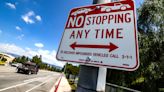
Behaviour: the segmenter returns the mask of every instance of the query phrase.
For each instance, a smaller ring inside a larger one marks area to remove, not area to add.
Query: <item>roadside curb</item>
[[[57,92],[57,90],[60,84],[62,78],[62,74],[57,80],[49,92]]]
[[[59,86],[62,78],[62,75],[58,83],[59,84],[57,84],[55,89],[54,92],[57,92]]]

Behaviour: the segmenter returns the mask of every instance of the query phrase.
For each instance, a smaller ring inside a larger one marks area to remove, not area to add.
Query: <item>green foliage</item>
[[[72,92],[75,92],[77,88],[77,84],[76,86],[73,81],[68,79],[68,81],[71,87]]]
[[[79,66],[74,66],[71,64],[65,63],[67,64],[63,67],[65,68],[65,66],[66,66],[65,73],[74,75],[78,75],[79,71]]]
[[[152,92],[156,90],[156,89],[154,85],[156,84],[156,80],[157,80],[164,77],[164,73],[163,69],[164,65],[164,44],[164,13],[161,11],[164,11],[164,1],[162,0],[146,0],[143,5],[139,10],[139,15],[138,24],[141,29],[145,32],[144,34],[140,34],[139,37],[140,58],[141,64],[139,69],[141,73],[141,74],[144,78],[144,84],[146,87],[144,90]]]
[[[157,84],[157,80],[164,78],[164,11],[164,0],[145,0],[145,1],[142,6],[138,9],[138,26],[140,34],[139,32],[138,35],[139,42],[140,68],[135,71],[131,72],[127,72],[115,70],[108,70],[108,72],[107,81],[112,83],[116,83],[116,84],[134,88],[140,90],[144,92],[157,92],[158,89]]]
[[[39,68],[43,69],[47,69],[48,68],[47,64],[43,63],[40,63],[39,66]]]
[[[163,25],[164,15],[163,10],[164,12],[164,1],[162,0],[145,0],[144,4],[140,7],[142,8],[139,8],[138,15],[139,15],[138,19],[138,23],[139,27],[145,31],[145,32],[156,31],[156,30],[159,31],[163,31],[164,26]],[[164,35],[164,34],[160,34],[163,35]]]
[[[42,63],[41,56],[39,58],[38,55],[37,55],[33,57],[31,61],[32,62],[33,62],[39,65],[40,64]]]
[[[13,62],[23,63],[29,61],[29,58],[24,56],[20,56],[22,57],[18,57],[13,60]]]

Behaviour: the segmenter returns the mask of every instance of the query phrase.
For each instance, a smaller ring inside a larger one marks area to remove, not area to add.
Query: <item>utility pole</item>
[[[105,92],[106,80],[106,78],[107,68],[100,67],[88,66],[84,65],[80,65],[79,77],[78,86],[76,92]],[[110,0],[93,0],[93,4],[97,4],[108,3],[112,1]]]

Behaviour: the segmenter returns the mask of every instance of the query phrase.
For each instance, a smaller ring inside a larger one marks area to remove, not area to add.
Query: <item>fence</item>
[[[106,88],[105,92],[142,92],[137,90],[136,90],[125,87],[114,84],[108,83],[106,83]]]

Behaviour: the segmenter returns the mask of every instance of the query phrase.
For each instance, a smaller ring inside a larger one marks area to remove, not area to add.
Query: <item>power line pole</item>
[[[106,78],[107,69],[102,67],[96,67],[92,66],[80,65],[79,77],[78,86],[76,92],[105,92]],[[99,4],[111,2],[111,0],[93,0],[93,4]]]

